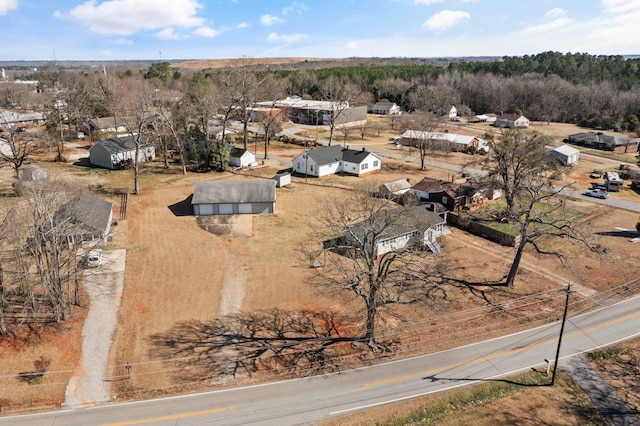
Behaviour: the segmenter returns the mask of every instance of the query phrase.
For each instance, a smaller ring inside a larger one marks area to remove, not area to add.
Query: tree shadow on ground
[[[192,202],[193,194],[190,194],[187,198],[183,200],[168,206],[169,210],[177,217],[186,216],[193,216],[193,210],[191,202]]]
[[[257,372],[266,372],[288,377],[297,377],[339,371],[341,363],[340,356],[361,351],[365,357],[366,344],[357,345],[358,339],[349,335],[349,326],[331,312],[305,310],[299,311],[273,310],[232,315],[206,322],[194,320],[178,323],[169,330],[149,336],[152,348],[151,353],[154,358],[175,360],[180,368],[176,378],[187,381],[236,378],[240,376],[250,377]]]

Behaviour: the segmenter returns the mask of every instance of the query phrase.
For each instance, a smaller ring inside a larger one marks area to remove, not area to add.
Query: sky
[[[0,60],[136,60],[207,59],[253,57],[309,57],[332,58],[361,57],[436,57],[518,56],[549,51],[613,55],[640,55],[640,0],[285,0],[0,0],[0,27],[3,37]]]

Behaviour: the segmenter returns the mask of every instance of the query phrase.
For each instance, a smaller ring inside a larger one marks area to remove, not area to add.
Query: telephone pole
[[[555,381],[558,364],[561,345],[564,330],[567,314],[570,294],[571,292],[571,285],[569,284],[564,291],[566,292],[566,296],[564,309],[558,343],[556,353],[554,367],[550,386],[553,386]]]

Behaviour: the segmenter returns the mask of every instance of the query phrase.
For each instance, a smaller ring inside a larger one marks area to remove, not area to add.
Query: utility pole
[[[556,353],[554,367],[550,386],[553,386],[555,381],[558,365],[560,351],[563,334],[567,315],[570,293],[571,293],[571,286],[570,284],[565,288],[566,296],[565,303],[559,338]]]

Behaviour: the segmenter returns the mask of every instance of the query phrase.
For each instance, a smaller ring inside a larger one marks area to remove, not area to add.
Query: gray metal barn
[[[252,214],[274,213],[276,197],[276,182],[270,178],[263,180],[223,181],[204,181],[196,183],[192,200],[193,211],[196,216],[207,215]]]

